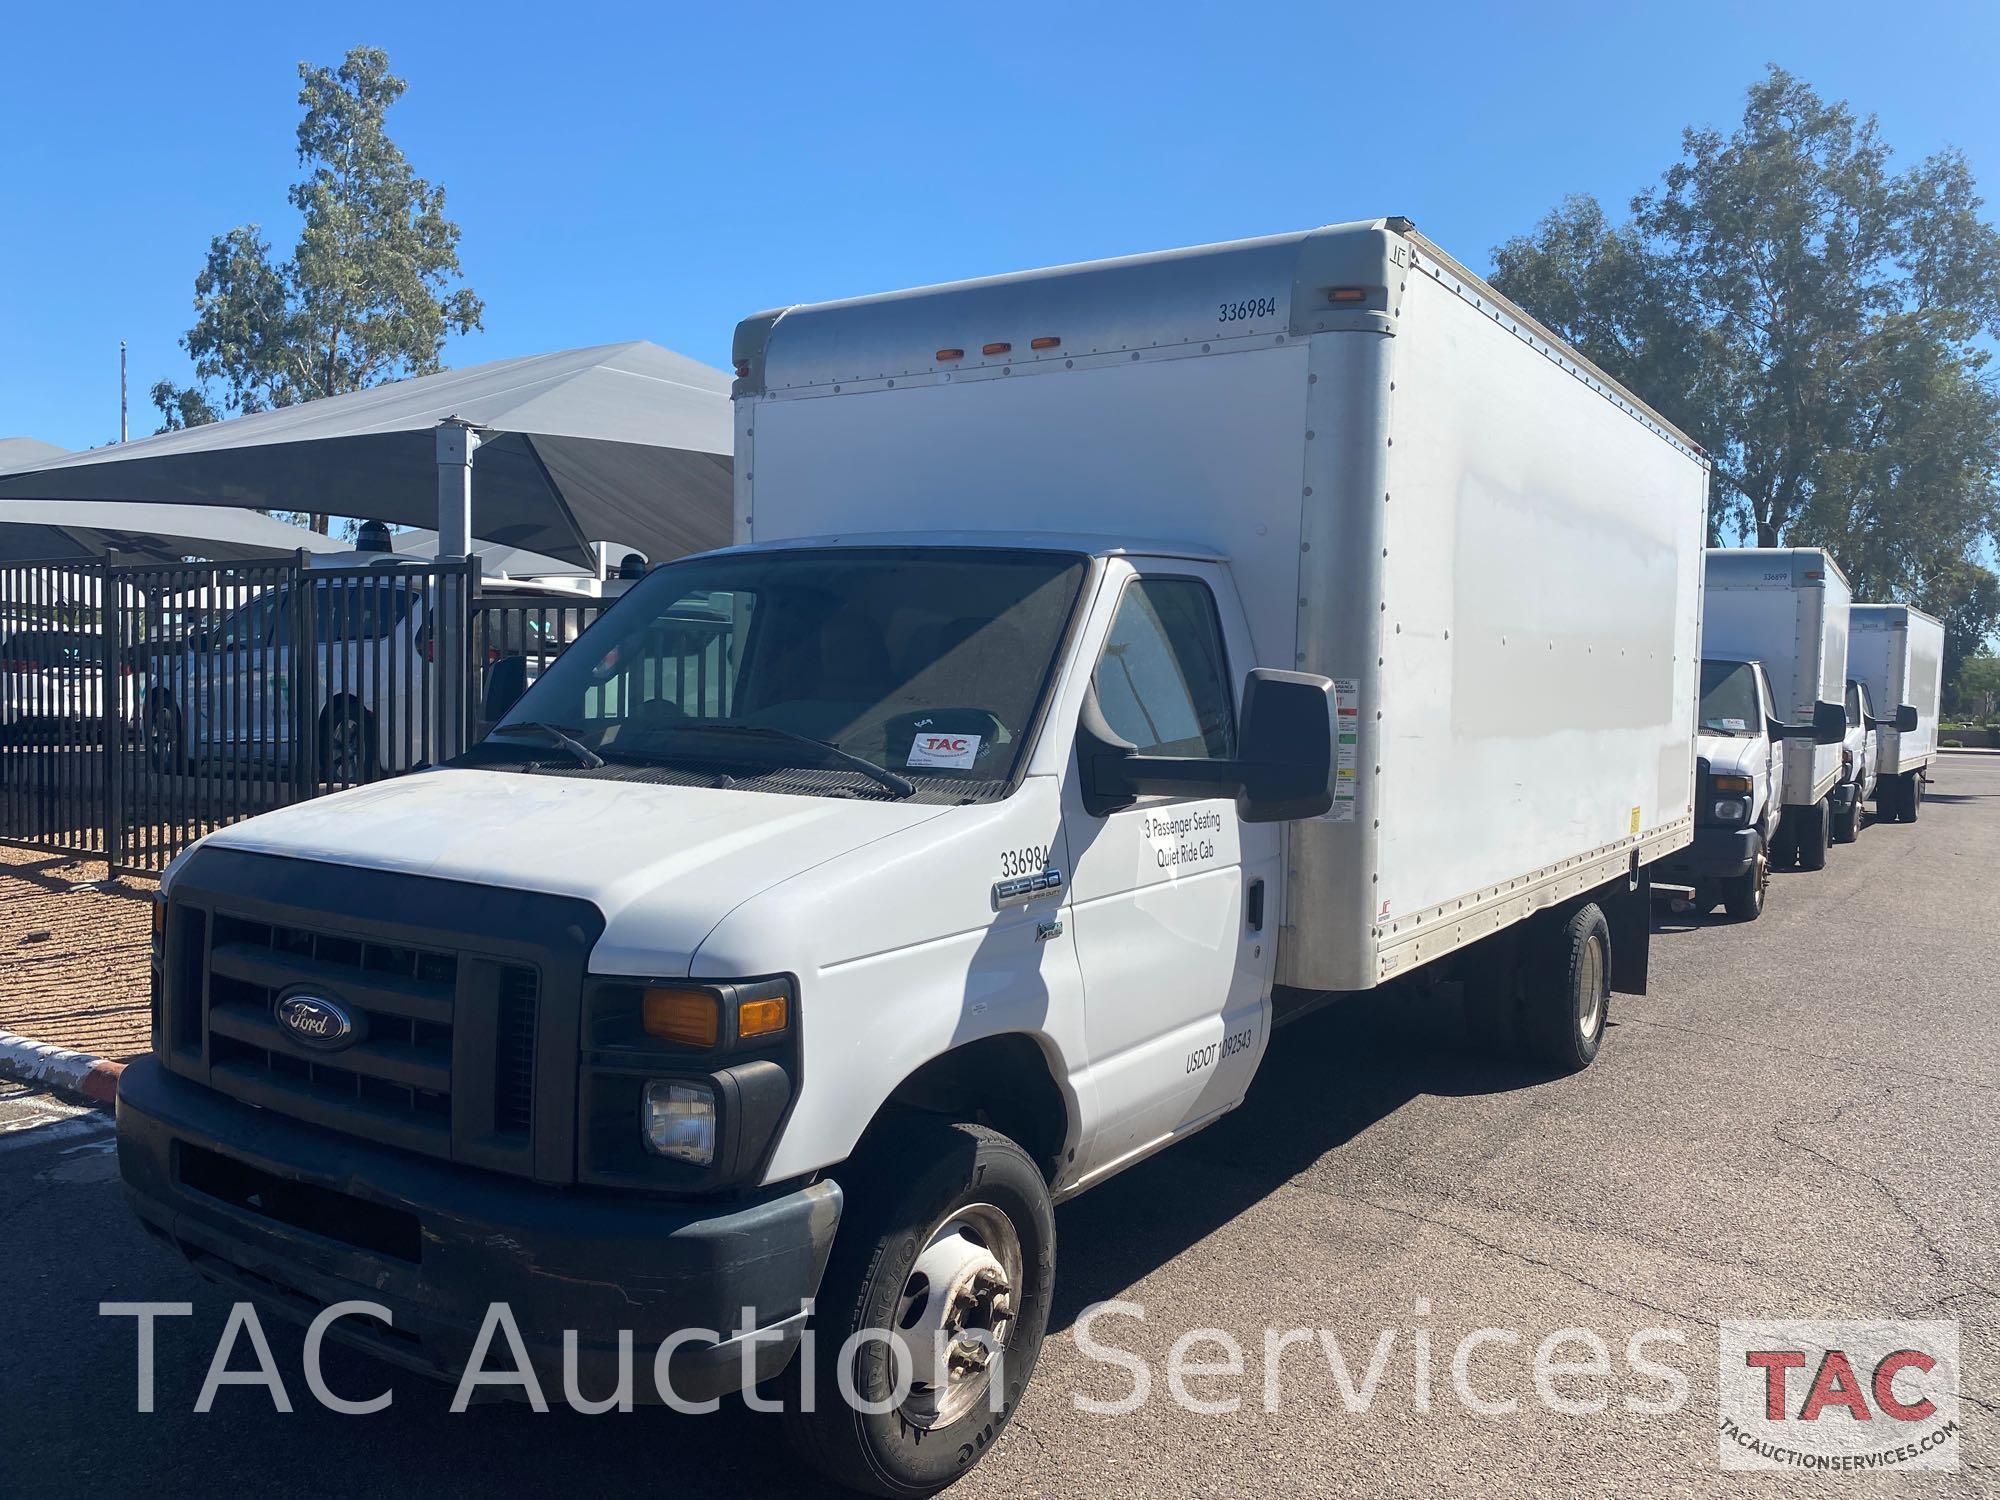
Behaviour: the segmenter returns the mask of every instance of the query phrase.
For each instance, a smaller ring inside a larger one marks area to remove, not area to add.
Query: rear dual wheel
[[[1610,1005],[1611,941],[1608,921],[1598,904],[1588,902],[1568,912],[1548,911],[1487,940],[1490,948],[1477,954],[1475,975],[1466,981],[1464,1001],[1468,1034],[1480,1049],[1496,1055],[1517,1055],[1564,1073],[1580,1071],[1593,1061],[1601,1045]]]

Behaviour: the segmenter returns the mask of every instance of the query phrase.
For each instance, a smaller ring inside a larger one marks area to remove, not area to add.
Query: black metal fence
[[[202,834],[248,816],[438,762],[458,752],[602,610],[605,600],[555,593],[483,592],[476,562],[314,568],[302,553],[293,559],[245,564],[127,564],[98,560],[0,564],[0,842],[105,859],[114,873],[155,872]]]

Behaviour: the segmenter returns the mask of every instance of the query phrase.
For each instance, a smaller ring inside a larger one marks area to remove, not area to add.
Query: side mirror
[[[518,654],[505,657],[490,668],[487,677],[483,714],[486,724],[496,724],[510,712],[524,694],[527,686],[526,657]]]
[[[1817,745],[1840,744],[1846,736],[1847,722],[1844,704],[1822,701],[1816,702],[1811,724],[1788,724],[1775,718],[1767,720],[1766,731],[1771,739],[1810,739]]]
[[[1132,804],[1141,795],[1233,795],[1244,822],[1276,822],[1319,816],[1332,806],[1334,701],[1332,680],[1317,675],[1258,668],[1247,675],[1237,758],[1227,760],[1142,756],[1107,724],[1093,688],[1087,696],[1078,722],[1077,748],[1085,809],[1096,817]]]
[[[1914,733],[1918,727],[1918,712],[1913,705],[1904,704],[1898,708],[1893,725],[1900,733]]]

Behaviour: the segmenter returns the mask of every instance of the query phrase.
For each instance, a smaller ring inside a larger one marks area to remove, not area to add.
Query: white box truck
[[[1851,612],[1848,674],[1867,687],[1871,699],[1884,712],[1869,725],[1877,733],[1876,804],[1878,815],[1889,821],[1915,821],[1923,798],[1924,772],[1937,754],[1945,628],[1938,619],[1911,605],[1890,603],[1854,605]]]
[[[1845,575],[1826,551],[1810,548],[1713,548],[1706,555],[1702,653],[1708,658],[1762,663],[1781,722],[1766,727],[1773,738],[1785,737],[1780,819],[1770,858],[1779,867],[1823,868],[1832,839],[1836,794],[1843,784],[1842,742],[1846,729],[1847,644],[1851,591]]]
[[[394,1332],[348,1317],[334,1331],[413,1366],[454,1374],[506,1300],[536,1368],[559,1367],[563,1329],[578,1332],[586,1391],[606,1389],[623,1328],[685,1398],[767,1381],[808,1459],[845,1484],[888,1495],[936,1491],[988,1449],[1018,1405],[1044,1331],[1055,1261],[1053,1207],[1238,1105],[1282,1021],[1339,990],[1460,978],[1482,1030],[1568,1070],[1595,1056],[1613,991],[1644,988],[1650,865],[1690,839],[1706,461],[1686,439],[1396,219],[761,314],[737,331],[738,546],[653,570],[532,685],[493,735],[453,765],[243,822],[197,845],[163,879],[157,1053],[123,1075],[119,1155],[136,1210],[213,1276],[311,1308],[354,1294],[393,1310]]]

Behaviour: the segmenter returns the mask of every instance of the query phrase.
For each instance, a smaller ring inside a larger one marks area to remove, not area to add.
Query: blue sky
[[[176,338],[191,320],[192,282],[211,236],[247,221],[290,243],[298,60],[332,63],[352,44],[382,45],[411,86],[391,129],[420,172],[447,187],[470,284],[487,300],[486,329],[448,347],[452,364],[642,336],[722,366],[737,317],[776,304],[1400,212],[1475,266],[1567,192],[1590,191],[1619,206],[1673,159],[1684,124],[1734,122],[1745,86],[1774,60],[1879,118],[1904,160],[1953,143],[2000,196],[2000,6],[1980,3],[1677,5],[1625,16],[1616,5],[1101,5],[600,7],[598,5],[247,7],[200,20],[168,7],[20,6],[10,18],[0,121],[0,430],[77,448],[116,437],[118,340],[130,341],[135,436],[157,425],[143,393],[155,378],[190,375]]]

